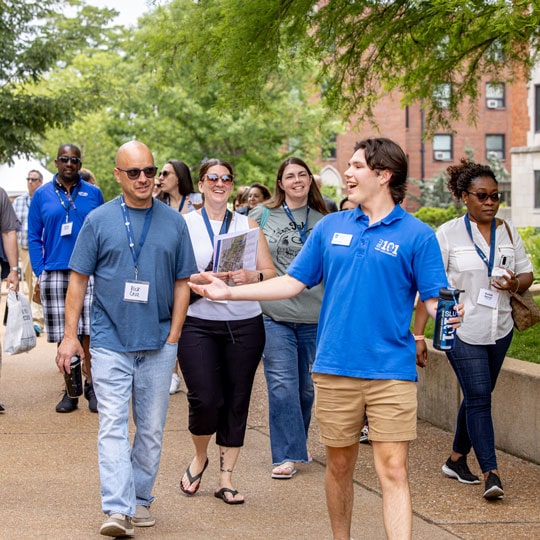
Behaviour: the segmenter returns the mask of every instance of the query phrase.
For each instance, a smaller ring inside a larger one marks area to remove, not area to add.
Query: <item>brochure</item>
[[[259,227],[246,231],[222,234],[214,237],[214,261],[213,272],[232,272],[243,268],[255,271],[259,233]]]

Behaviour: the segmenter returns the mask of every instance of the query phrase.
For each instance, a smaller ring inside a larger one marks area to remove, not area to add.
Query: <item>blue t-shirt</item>
[[[91,345],[121,352],[162,349],[169,332],[172,314],[174,281],[198,272],[186,224],[182,216],[176,211],[158,201],[153,202],[152,217],[146,238],[138,258],[138,281],[149,282],[148,303],[124,301],[124,289],[126,282],[135,280],[135,267],[129,244],[119,196],[91,213],[86,220],[79,234],[69,265],[71,269],[85,275],[94,275],[94,294],[91,312]],[[148,209],[127,208],[136,246],[138,246]]]
[[[71,192],[72,204],[68,199],[65,190],[56,181],[56,174],[52,181],[46,183],[35,191],[31,201],[28,218],[28,247],[33,271],[38,276],[45,270],[49,271],[62,270],[68,270],[69,261],[78,235],[86,216],[94,209],[104,203],[103,195],[99,188],[80,179]],[[61,235],[62,227],[67,221],[72,223],[71,234]]]
[[[447,284],[441,253],[433,230],[396,205],[395,209],[380,221],[369,226],[368,218],[360,209],[330,214],[316,225],[304,247],[286,272],[311,288],[323,280],[324,292],[319,322],[317,352],[313,372],[369,379],[382,379],[417,380],[415,342],[409,330],[416,292],[419,291],[422,300],[438,296],[439,289]]]

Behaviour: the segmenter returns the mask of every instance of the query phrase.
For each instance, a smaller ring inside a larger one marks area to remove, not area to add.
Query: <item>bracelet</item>
[[[263,281],[264,277],[263,273],[261,272],[259,272],[258,277],[258,281],[261,282]]]
[[[423,341],[425,340],[425,336],[423,335],[413,335],[413,336],[416,342],[417,341]]]
[[[512,292],[517,293],[520,285],[519,278],[516,277],[517,286],[516,287]]]
[[[10,267],[10,271],[16,271],[18,272],[20,267],[16,266],[12,267]]]

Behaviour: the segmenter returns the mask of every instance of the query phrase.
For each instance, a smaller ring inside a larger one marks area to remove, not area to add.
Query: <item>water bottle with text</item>
[[[459,294],[464,291],[457,289],[441,288],[439,294],[433,341],[433,347],[439,350],[446,351],[454,349],[455,340],[455,329],[448,319],[458,317],[457,306],[459,299]]]

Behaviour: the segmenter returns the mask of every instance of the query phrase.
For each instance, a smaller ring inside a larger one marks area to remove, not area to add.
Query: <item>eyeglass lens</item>
[[[216,174],[207,174],[206,177],[207,180],[214,183],[221,179],[223,183],[229,183],[233,182],[233,176],[229,174],[225,174],[220,176]]]
[[[117,169],[126,173],[127,177],[131,180],[137,180],[140,176],[141,172],[143,172],[146,178],[150,179],[155,177],[157,173],[157,167],[153,167],[137,168],[124,169],[117,167]]]
[[[65,163],[71,162],[71,163],[76,165],[81,163],[81,159],[77,157],[61,156],[57,158],[60,162]]]
[[[473,192],[469,192],[467,193],[475,195],[480,202],[486,201],[489,197],[492,201],[497,202],[501,200],[502,194],[501,192],[491,193],[492,194],[482,193]]]
[[[172,171],[171,171],[163,170],[165,171],[161,171],[160,176],[164,177],[162,178],[167,178],[171,173],[172,175]]]

